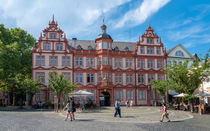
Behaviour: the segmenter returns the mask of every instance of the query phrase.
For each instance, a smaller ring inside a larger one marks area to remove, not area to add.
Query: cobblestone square
[[[210,121],[210,115],[203,115],[201,116],[197,114],[193,114],[189,112],[177,111],[170,110],[170,119],[173,121],[169,123],[167,122],[160,123],[159,121],[161,113],[160,108],[156,107],[140,107],[128,108],[122,107],[122,118],[114,118],[113,116],[114,112],[114,108],[110,107],[108,108],[103,108],[100,110],[88,110],[82,112],[78,110],[76,113],[76,120],[72,122],[69,120],[65,122],[64,120],[65,116],[65,113],[44,112],[38,111],[31,112],[27,111],[9,112],[0,112],[0,131],[61,131],[112,131],[162,131],[206,131],[210,130],[209,119]]]

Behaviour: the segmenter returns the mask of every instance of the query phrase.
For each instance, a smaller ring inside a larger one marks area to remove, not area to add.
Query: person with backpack
[[[169,114],[168,115],[166,104],[164,102],[162,109],[162,113],[160,123],[161,121],[162,123],[165,116],[168,120],[169,123],[170,121],[170,120],[168,116]]]
[[[72,119],[76,119],[74,117],[74,110],[75,106],[74,102],[72,98],[71,97],[67,104],[65,108],[67,108],[67,112],[68,110],[67,115],[65,121],[67,121],[68,117],[70,117],[72,122]]]
[[[121,112],[120,107],[120,103],[117,99],[115,102],[115,112],[114,117],[118,116],[116,115],[118,114],[121,119]]]

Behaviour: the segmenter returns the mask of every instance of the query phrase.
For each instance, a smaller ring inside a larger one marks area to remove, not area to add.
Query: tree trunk
[[[16,89],[13,85],[13,106],[17,105],[16,104]]]
[[[60,96],[60,113],[62,110],[63,104],[62,93]]]
[[[55,95],[54,98],[54,108],[55,112],[58,112],[58,95]]]

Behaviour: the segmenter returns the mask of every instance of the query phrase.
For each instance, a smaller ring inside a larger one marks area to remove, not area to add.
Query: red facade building
[[[127,99],[133,102],[134,105],[152,105],[161,101],[157,92],[151,88],[150,80],[156,79],[165,80],[164,65],[166,62],[166,51],[164,48],[163,44],[157,34],[154,34],[154,30],[149,26],[146,31],[136,43],[130,42],[119,42],[113,41],[112,37],[106,32],[107,27],[103,24],[101,27],[102,31],[95,40],[77,40],[75,37],[68,41],[62,30],[58,28],[58,24],[53,20],[49,23],[49,27],[44,30],[39,39],[37,47],[34,46],[33,51],[33,68],[32,70],[34,79],[39,79],[43,86],[44,90],[34,96],[34,102],[41,101],[45,101],[49,99],[53,100],[53,93],[51,93],[48,87],[48,83],[49,73],[56,70],[59,74],[63,74],[68,80],[79,85],[79,89],[92,92],[94,95],[90,98],[94,100],[97,106],[102,105],[110,106],[114,104],[115,99],[120,99],[123,105]]]

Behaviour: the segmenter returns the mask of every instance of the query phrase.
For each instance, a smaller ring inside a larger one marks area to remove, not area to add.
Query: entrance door
[[[110,96],[109,92],[105,91],[103,91],[100,95],[100,106],[110,106]]]

